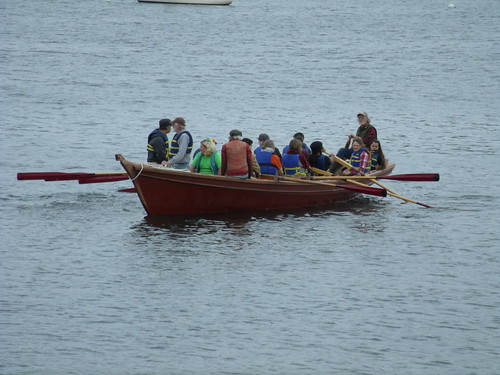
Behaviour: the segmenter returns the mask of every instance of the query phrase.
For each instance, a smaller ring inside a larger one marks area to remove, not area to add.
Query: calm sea
[[[455,1],[455,9],[446,1],[235,0],[229,7],[183,6],[138,3],[132,0],[0,0],[0,374],[298,374],[498,374],[500,370],[499,152],[498,114],[500,99],[500,2],[496,0]],[[121,172],[113,155],[120,153],[130,160],[145,161],[146,138],[161,117],[184,117],[196,141],[209,136],[223,144],[233,127],[255,141],[259,133],[268,132],[280,148],[298,131],[305,132],[307,144],[320,139],[334,153],[356,127],[356,112],[367,111],[377,128],[386,156],[397,164],[395,173],[440,172],[440,182],[386,182],[390,187],[409,198],[434,206],[431,210],[392,198],[361,197],[328,208],[268,213],[261,212],[181,218],[147,218],[136,195],[117,192],[129,182],[86,185],[69,182],[16,181],[17,172],[42,171]]]

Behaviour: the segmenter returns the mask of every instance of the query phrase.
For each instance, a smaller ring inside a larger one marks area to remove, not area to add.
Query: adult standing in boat
[[[252,152],[250,146],[246,143],[242,141],[242,131],[234,129],[229,132],[229,141],[222,146],[221,153],[222,160],[220,172],[218,172],[222,175],[244,179],[252,177]]]
[[[189,131],[185,130],[186,124],[184,118],[178,117],[172,121],[173,128],[176,133],[170,143],[169,152],[169,160],[167,161],[167,165],[176,169],[188,169],[191,158],[191,154],[193,146],[193,139]]]
[[[255,151],[256,158],[259,165],[261,173],[267,175],[283,175],[282,166],[281,160],[275,152],[275,148],[273,140],[268,139],[263,143],[262,147]]]
[[[166,118],[159,120],[159,127],[150,133],[148,137],[148,143],[147,148],[148,154],[147,161],[156,163],[164,165],[167,165],[169,148],[169,140],[167,135],[171,130],[172,125],[170,119]]]
[[[306,157],[303,152],[303,142],[299,139],[295,138],[290,141],[286,154],[284,154],[282,159],[284,174],[287,176],[306,176],[307,171],[311,167]]]
[[[269,135],[265,133],[261,133],[258,137],[258,141],[259,145],[254,151],[254,154],[257,154],[258,151],[261,150],[264,143],[266,141],[270,139]],[[282,156],[280,151],[276,146],[274,149],[274,153],[280,158],[281,161]]]
[[[197,153],[193,159],[189,167],[189,171],[204,174],[208,174],[217,175],[219,170],[221,166],[221,155],[217,150],[212,138],[206,138],[200,142],[200,152]]]
[[[357,130],[355,135],[351,133],[348,136],[348,140],[344,148],[339,149],[336,156],[344,160],[350,159],[351,156],[354,150],[350,145],[352,139],[356,137],[360,137],[364,145],[368,149],[370,149],[371,144],[377,137],[377,131],[375,127],[370,123],[371,121],[366,112],[359,112],[357,115],[357,119],[359,126]],[[338,162],[333,162],[331,167],[331,171],[334,172],[339,166]]]

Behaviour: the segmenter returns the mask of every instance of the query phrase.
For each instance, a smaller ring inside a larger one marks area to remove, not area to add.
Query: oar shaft
[[[358,176],[316,176],[312,177],[316,180],[318,179],[325,180],[342,180],[351,179],[355,180],[378,179],[385,179],[401,181],[439,181],[439,174],[433,173],[428,173],[424,174],[403,174],[399,175],[377,176],[370,175]]]
[[[278,177],[282,180],[295,182],[300,183],[306,183],[319,185],[331,187],[336,187],[348,190],[359,193],[384,197],[388,195],[385,189],[380,189],[371,187],[361,184],[359,184],[363,186],[356,186],[345,184],[340,185],[317,181],[305,180],[299,178],[287,177]]]
[[[387,190],[387,193],[392,196],[405,201],[423,206],[427,208],[432,208],[432,206],[427,205],[410,199],[402,196],[394,191],[390,189],[386,186],[378,181],[374,179],[372,181],[379,186],[384,189]]]

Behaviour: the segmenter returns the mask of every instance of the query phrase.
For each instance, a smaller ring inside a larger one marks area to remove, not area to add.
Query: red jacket
[[[242,141],[233,139],[222,146],[221,153],[222,162],[221,165],[221,175],[232,176],[240,176],[247,175],[250,179],[252,171],[252,152],[248,144]]]

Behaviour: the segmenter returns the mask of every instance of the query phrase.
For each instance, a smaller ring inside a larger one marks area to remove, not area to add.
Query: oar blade
[[[130,178],[127,176],[121,176],[119,175],[115,176],[111,175],[113,176],[96,176],[88,177],[81,179],[78,180],[79,184],[99,183],[108,182],[113,182],[127,180]]]
[[[90,173],[76,173],[54,172],[28,172],[24,173],[17,173],[17,180],[38,180],[53,181],[76,180],[94,175]]]
[[[136,188],[127,188],[118,190],[120,192],[131,193],[135,193],[137,192]]]
[[[378,179],[386,179],[402,181],[439,181],[440,177],[440,175],[436,173],[424,173],[420,174],[404,174],[394,175],[382,176],[376,178]]]
[[[360,193],[377,196],[384,197],[388,196],[387,195],[387,190],[366,186],[366,187],[355,185],[350,185],[347,184],[343,185],[335,185],[338,187],[346,189],[355,192]]]

